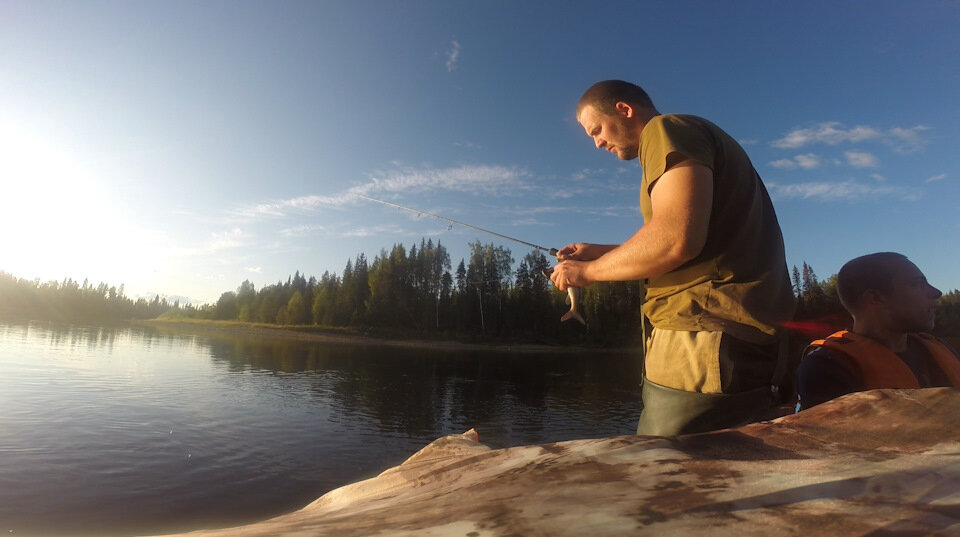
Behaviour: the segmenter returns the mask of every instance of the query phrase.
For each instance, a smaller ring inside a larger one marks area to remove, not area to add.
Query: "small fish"
[[[568,287],[567,294],[566,303],[570,305],[570,310],[563,315],[560,320],[564,322],[571,319],[575,319],[585,326],[586,326],[586,322],[577,309],[582,293],[582,288]],[[548,278],[549,278],[553,270],[552,267],[551,269],[542,271],[543,275]]]
[[[567,297],[566,301],[570,306],[570,310],[561,317],[561,322],[564,322],[570,319],[575,319],[585,326],[586,324],[585,320],[577,310],[578,304],[582,295],[582,288],[568,287],[567,292]]]

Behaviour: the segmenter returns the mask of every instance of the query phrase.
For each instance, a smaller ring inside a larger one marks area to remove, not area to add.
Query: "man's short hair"
[[[594,84],[585,92],[578,102],[577,109],[577,115],[586,105],[592,105],[599,112],[605,114],[611,114],[615,112],[617,102],[625,102],[633,106],[650,109],[654,109],[654,105],[646,92],[635,84],[619,80],[606,80]]]
[[[901,254],[893,252],[879,252],[858,257],[843,265],[837,275],[837,290],[841,303],[846,310],[853,313],[859,306],[863,293],[869,290],[874,290],[886,293],[890,291],[897,272],[893,264],[898,261],[909,261],[907,257]]]

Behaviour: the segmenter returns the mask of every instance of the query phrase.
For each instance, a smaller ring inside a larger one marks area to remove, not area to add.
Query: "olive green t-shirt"
[[[648,280],[644,312],[655,327],[671,330],[698,331],[705,330],[720,331],[751,342],[768,343],[779,333],[781,324],[791,319],[795,304],[786,264],[781,231],[768,193],[744,150],[734,139],[714,124],[702,118],[688,115],[659,115],[649,121],[641,132],[639,161],[643,171],[640,201],[644,220],[649,222],[652,216],[650,193],[668,167],[690,158],[713,171],[713,197],[706,244],[699,255],[671,272]]]

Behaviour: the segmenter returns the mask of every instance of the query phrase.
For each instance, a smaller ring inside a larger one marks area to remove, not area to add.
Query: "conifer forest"
[[[318,278],[297,271],[286,280],[258,288],[246,280],[234,290],[224,292],[215,303],[200,305],[173,303],[162,297],[132,299],[125,296],[123,287],[91,282],[23,280],[0,271],[0,319],[98,323],[133,319],[186,318],[231,321],[302,327],[341,327],[375,335],[528,343],[627,346],[641,341],[641,287],[639,282],[599,283],[584,289],[579,309],[587,323],[585,327],[574,321],[560,322],[561,315],[569,309],[565,294],[556,290],[544,274],[554,262],[536,250],[516,260],[508,248],[478,241],[469,244],[469,256],[453,266],[446,247],[428,238],[407,247],[398,243],[388,251],[384,249],[371,261],[362,253],[347,261],[341,274],[325,272]],[[821,281],[806,263],[792,269],[793,290],[797,300],[796,321],[815,321],[822,326],[843,328],[847,320],[836,293],[836,275]],[[951,290],[939,300],[935,333],[944,336],[960,336],[960,291]]]

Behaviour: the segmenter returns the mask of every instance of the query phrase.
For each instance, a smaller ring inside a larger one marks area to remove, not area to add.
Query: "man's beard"
[[[625,149],[619,146],[616,149],[617,156],[620,160],[627,161],[635,159],[638,157],[638,150],[635,148],[629,148]]]

